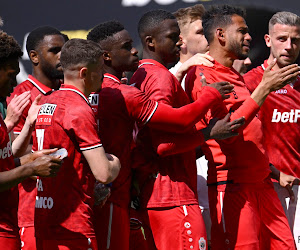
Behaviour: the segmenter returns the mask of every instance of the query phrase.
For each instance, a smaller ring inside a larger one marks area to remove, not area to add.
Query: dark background
[[[200,1],[194,0],[97,0],[75,0],[71,1],[55,0],[47,1],[27,0],[23,1],[9,0],[1,0],[0,5],[0,15],[4,22],[2,29],[17,39],[21,46],[23,46],[26,34],[36,27],[44,25],[50,25],[55,27],[62,31],[66,31],[70,38],[84,36],[89,29],[101,22],[113,19],[118,20],[123,23],[134,39],[134,44],[140,51],[140,44],[136,29],[139,18],[147,11],[160,8],[173,12],[179,8],[186,7],[199,3],[203,4],[207,9],[210,5],[217,4],[228,4],[245,8],[247,12],[247,16],[246,20],[249,27],[252,38],[250,57],[252,61],[252,67],[259,65],[268,56],[269,52],[264,42],[263,36],[267,31],[268,21],[273,14],[278,11],[290,11],[300,15],[300,0],[204,0]],[[27,72],[31,72],[27,54],[25,53],[22,62]]]

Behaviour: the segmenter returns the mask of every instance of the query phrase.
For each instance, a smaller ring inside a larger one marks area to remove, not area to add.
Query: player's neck
[[[120,80],[122,79],[122,76],[123,72],[120,72],[112,68],[113,67],[104,66],[103,71],[104,69],[104,73],[108,73],[116,77]]]
[[[210,46],[209,53],[209,55],[213,57],[216,61],[223,65],[223,66],[231,68],[233,64],[234,60],[228,52],[221,47],[215,46]]]
[[[192,55],[188,54],[184,54],[180,53],[180,60],[178,60],[182,63],[183,63],[192,57]]]
[[[33,69],[32,76],[38,80],[39,82],[48,87],[52,89],[57,89],[59,86],[59,80],[57,79],[49,79],[42,71]]]
[[[167,63],[165,62],[164,61],[161,57],[154,52],[150,52],[146,50],[144,50],[143,53],[143,59],[150,59],[154,60],[158,62],[164,66],[167,67]]]

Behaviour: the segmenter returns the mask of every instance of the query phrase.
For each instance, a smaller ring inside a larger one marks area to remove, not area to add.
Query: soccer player
[[[204,74],[208,83],[222,80],[231,82],[234,86],[234,92],[220,105],[214,106],[201,123],[197,124],[198,128],[207,124],[211,118],[224,116],[227,112],[231,112],[231,120],[244,115],[246,124],[240,128],[238,136],[223,141],[215,140],[210,140],[206,142],[210,149],[210,154],[205,154],[209,162],[208,177],[208,186],[210,209],[212,224],[211,239],[212,249],[238,249],[242,248],[253,249],[295,249],[292,235],[285,215],[270,179],[270,170],[268,160],[262,143],[263,135],[260,122],[256,115],[269,93],[282,87],[299,75],[299,68],[296,64],[287,66],[279,70],[273,71],[274,61],[266,68],[263,78],[254,92],[250,95],[244,83],[243,77],[238,74],[232,67],[233,61],[237,59],[245,59],[248,55],[251,39],[244,18],[244,14],[241,9],[226,5],[222,6],[215,6],[205,13],[202,20],[205,36],[209,44],[209,53],[215,59],[213,67],[195,66],[188,72],[186,80],[186,89],[192,99],[197,100],[202,87],[198,84],[199,73]]]
[[[102,51],[97,43],[81,39],[71,39],[63,46],[61,54],[61,62],[64,72],[64,83],[59,90],[44,98],[43,103],[38,115],[35,129],[36,133],[33,143],[33,150],[54,147],[65,148],[69,156],[64,160],[60,173],[51,180],[42,178],[38,179],[35,215],[35,233],[37,240],[37,249],[98,249],[93,226],[93,215],[92,208],[94,201],[93,195],[95,179],[102,183],[111,183],[117,176],[120,169],[119,160],[114,156],[105,153],[97,132],[97,126],[92,109],[87,98],[91,92],[99,91],[103,76],[102,70],[103,64]]]
[[[17,213],[18,207],[18,189],[16,185],[28,177],[38,175],[46,177],[55,175],[60,166],[60,161],[58,158],[51,156],[44,156],[44,154],[49,154],[54,152],[56,150],[46,150],[42,152],[38,152],[24,156],[20,158],[16,158],[14,163],[14,161],[11,144],[7,131],[7,128],[1,116],[0,117],[0,190],[0,245],[0,249],[6,249],[13,250],[20,249],[21,245],[19,233]],[[7,35],[6,33],[1,31],[0,36],[0,97],[4,99],[12,92],[14,86],[16,86],[16,76],[19,72],[19,65],[18,60],[23,54],[20,47],[12,36]]]
[[[146,226],[151,228],[153,235],[156,248],[161,249],[176,249],[193,248],[206,245],[206,237],[205,228],[199,207],[196,195],[196,171],[194,150],[176,154],[172,151],[172,155],[165,157],[158,157],[153,152],[153,148],[159,139],[164,135],[159,131],[153,128],[147,127],[138,132],[138,143],[135,154],[138,158],[134,159],[137,166],[137,177],[141,193],[140,195],[142,206],[145,212],[145,218],[143,222]],[[138,26],[139,33],[143,46],[143,59],[140,63],[139,67],[131,79],[131,83],[144,92],[147,97],[170,106],[178,108],[189,103],[188,99],[176,78],[168,71],[166,67],[168,63],[172,63],[178,58],[181,43],[179,39],[180,31],[176,19],[171,13],[161,10],[146,12],[140,20]],[[146,235],[147,240],[150,235]]]
[[[131,178],[131,172],[132,164],[130,155],[131,151],[133,138],[132,134],[135,121],[143,124],[147,123],[150,127],[158,124],[162,130],[170,123],[162,118],[168,112],[173,114],[174,110],[168,106],[158,105],[156,110],[157,102],[147,99],[143,93],[135,87],[126,85],[121,83],[124,71],[135,71],[138,66],[137,50],[132,45],[132,39],[127,31],[122,24],[116,21],[109,21],[100,24],[93,28],[88,35],[87,38],[98,43],[104,51],[103,55],[104,61],[104,78],[101,91],[90,96],[90,101],[98,119],[100,137],[106,150],[113,153],[120,158],[122,168],[118,177],[112,184],[111,189],[111,195],[103,208],[99,206],[95,206],[95,226],[99,249],[128,249],[129,243],[129,213],[128,209],[129,205],[129,193]],[[161,106],[164,108],[163,114],[161,108]]]
[[[299,215],[300,211],[298,196],[294,197],[293,190],[296,195],[298,194],[298,185],[291,187],[295,183],[300,181],[294,177],[300,178],[300,170],[299,166],[300,160],[300,98],[300,77],[292,81],[283,88],[270,94],[266,99],[264,104],[260,110],[259,117],[262,123],[264,138],[264,146],[269,157],[269,161],[277,170],[277,181],[272,182],[276,191],[289,221],[289,224],[293,232],[295,241],[298,248],[300,247],[300,230],[299,225],[300,219]],[[275,65],[273,66],[273,70],[278,70],[288,65],[293,64],[299,55],[300,47],[300,17],[290,12],[278,12],[269,20],[269,34],[264,35],[266,44],[270,49],[270,56],[263,64],[244,75],[245,82],[248,89],[253,92],[258,85],[262,78],[265,70],[272,62],[275,58],[277,60]]]
[[[21,83],[16,87],[11,95],[7,100],[9,104],[17,94],[19,97],[19,95],[30,90],[30,99],[29,103],[22,113],[19,123],[13,130],[16,135],[19,135],[23,127],[24,127],[29,108],[38,95],[46,96],[52,93],[54,89],[59,89],[60,81],[63,77],[63,74],[60,62],[60,52],[62,47],[65,42],[64,38],[58,30],[52,27],[46,26],[42,26],[31,31],[27,38],[26,45],[26,49],[32,65],[32,75],[29,75],[27,80]],[[36,180],[29,178],[22,182],[19,186],[19,224],[23,250],[29,249],[31,250],[35,249],[34,224],[34,211],[36,195]],[[14,154],[17,156],[24,154],[26,150],[30,151],[32,144],[30,144],[28,149],[25,147],[14,147]],[[32,137],[35,137],[34,127],[31,127]],[[27,138],[28,143],[32,143],[31,137]]]

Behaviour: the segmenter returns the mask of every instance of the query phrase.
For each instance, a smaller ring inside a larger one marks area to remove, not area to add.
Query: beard
[[[235,55],[236,59],[243,60],[247,58],[248,56],[248,52],[243,52],[243,49],[240,44],[234,41],[231,41],[230,44],[230,51]]]
[[[41,66],[42,70],[46,76],[50,79],[63,79],[64,77],[63,71],[61,70],[59,70],[55,67],[54,67],[47,62],[43,61]]]

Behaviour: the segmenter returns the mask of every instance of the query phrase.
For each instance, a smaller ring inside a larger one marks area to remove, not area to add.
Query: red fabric
[[[99,250],[103,249],[104,250],[108,249],[113,250],[118,250],[120,249],[125,250],[129,250],[129,237],[130,233],[129,220],[129,212],[127,208],[123,208],[113,204],[107,201],[102,208],[94,206],[95,217],[95,221],[94,223],[95,227],[95,231],[98,244],[98,248]]]
[[[141,191],[141,199],[142,205],[149,208],[160,207],[168,207],[194,204],[198,204],[196,195],[197,191],[196,186],[196,175],[195,154],[194,150],[189,151],[181,154],[172,155],[167,157],[155,157],[155,153],[148,155],[150,148],[153,152],[152,138],[158,138],[159,134],[153,129],[151,130],[146,127],[140,130],[138,134],[138,144],[134,154],[140,159],[134,158],[135,164],[137,167],[137,178]],[[140,66],[131,79],[135,86],[143,91],[148,98],[170,106],[171,107],[178,108],[189,103],[187,96],[177,80],[167,69],[156,61],[147,59],[140,62]],[[149,173],[155,174],[149,178]]]
[[[270,161],[275,167],[286,174],[292,175],[300,178],[300,169],[299,165],[300,159],[300,84],[300,78],[298,77],[293,88],[289,85],[287,85],[283,88],[270,94],[269,94],[261,108],[259,114],[259,118],[262,123],[264,138],[264,145]],[[260,66],[244,75],[245,82],[250,91],[253,92],[262,79],[264,69]],[[265,68],[269,67],[266,60],[263,65]]]
[[[19,231],[21,240],[21,244],[22,250],[35,250],[36,248],[36,244],[35,231],[34,227],[24,227],[19,229],[21,230]]]
[[[80,239],[64,240],[47,240],[37,239],[37,249],[40,250],[80,250],[84,249],[93,250],[97,250],[97,242],[95,237],[91,237],[91,238]]]
[[[15,237],[13,238],[0,236],[0,249],[11,250],[20,250],[21,248],[21,243],[19,237]]]
[[[17,187],[13,187],[13,188],[0,192],[0,237],[18,237],[18,224],[17,220],[18,200],[18,191]],[[0,114],[0,171],[2,172],[10,170],[15,168],[12,152],[11,143],[7,132],[7,128]]]
[[[34,226],[34,210],[36,194],[36,181],[31,179],[32,178],[28,178],[18,185],[19,191],[19,200],[18,217],[18,221],[19,227],[29,227]],[[8,104],[15,95],[19,95],[27,91],[30,91],[31,95],[29,104],[27,106],[24,110],[21,116],[19,123],[14,128],[14,133],[19,134],[21,131],[25,123],[25,121],[28,115],[28,111],[36,97],[40,94],[44,95],[44,96],[48,95],[52,93],[52,89],[44,85],[36,79],[33,76],[29,75],[27,80],[21,83],[16,87],[14,89],[13,93],[7,99]],[[35,132],[34,130],[31,137],[35,137]]]
[[[35,217],[36,237],[43,239],[61,239],[86,238],[94,236],[92,207],[94,202],[93,193],[95,179],[81,151],[87,150],[101,146],[100,140],[97,134],[97,127],[94,115],[88,101],[82,93],[73,86],[63,85],[60,89],[44,99],[44,104],[41,108],[38,115],[36,125],[37,138],[34,138],[33,150],[44,148],[66,148],[68,152],[68,157],[64,160],[61,168],[56,177],[52,178],[40,178],[37,185],[37,197],[35,213]]]
[[[268,176],[270,172],[267,158],[262,144],[263,136],[261,129],[261,121],[255,116],[259,110],[259,107],[250,96],[250,94],[244,83],[243,78],[232,68],[226,67],[215,61],[214,67],[196,66],[189,71],[186,78],[186,91],[192,100],[197,100],[201,95],[202,87],[200,84],[200,73],[204,74],[208,84],[223,81],[227,81],[234,85],[234,93],[230,93],[230,98],[223,101],[223,104],[213,106],[206,115],[205,119],[202,120],[196,125],[198,129],[205,127],[213,117],[223,118],[229,112],[231,112],[231,120],[244,116],[246,120],[246,124],[238,130],[239,136],[233,137],[229,139],[219,141],[209,140],[205,143],[209,148],[211,152],[203,150],[209,162],[208,177],[208,183],[212,183],[229,180],[238,183],[251,183],[263,180]]]
[[[185,206],[186,212],[185,214],[183,206],[165,209],[148,209],[149,220],[152,231],[155,241],[156,248],[161,250],[178,249],[182,250],[199,249],[203,250],[208,248],[207,244],[207,240],[204,222],[201,213],[201,211],[198,205],[191,205]]]
[[[110,74],[106,74],[105,73],[101,91],[98,93],[91,94],[89,98],[99,126],[99,135],[106,151],[115,155],[119,158],[122,167],[118,176],[112,184],[112,191],[108,201],[127,209],[129,205],[129,190],[131,182],[131,148],[133,137],[132,133],[135,121],[139,122],[142,124],[146,123],[149,118],[150,120],[152,113],[156,111],[157,102],[146,99],[145,95],[141,91],[134,87],[122,84],[118,78]]]
[[[211,237],[212,249],[270,249],[274,250],[281,249],[295,249],[294,244],[294,240],[290,230],[288,222],[276,193],[269,178],[261,182],[253,184],[231,184],[216,186],[208,186],[210,211],[212,222]]]

